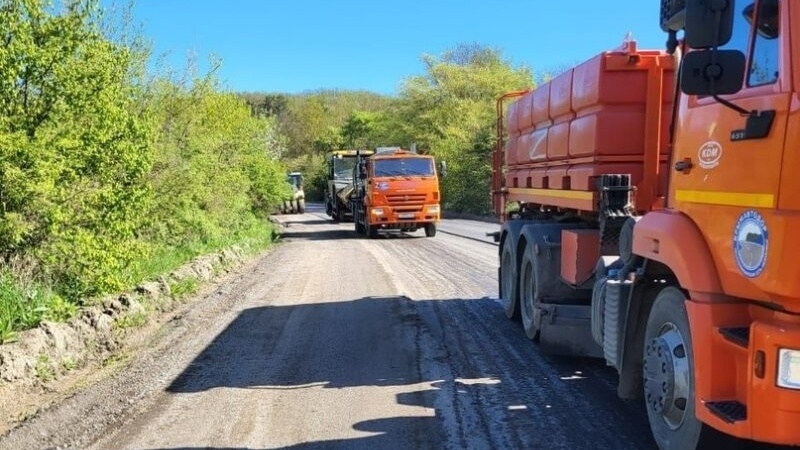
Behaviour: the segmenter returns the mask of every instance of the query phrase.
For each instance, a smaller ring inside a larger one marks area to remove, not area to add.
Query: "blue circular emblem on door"
[[[766,224],[762,216],[756,211],[749,210],[743,213],[739,218],[735,227],[733,244],[735,259],[739,269],[744,275],[751,278],[759,276],[763,271],[766,265],[768,250],[768,234]]]

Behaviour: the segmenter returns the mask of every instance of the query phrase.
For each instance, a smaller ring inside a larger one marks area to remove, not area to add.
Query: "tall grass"
[[[0,269],[0,343],[16,340],[17,332],[37,326],[43,320],[65,321],[77,312],[77,307],[53,292],[45,283],[34,281],[26,276],[22,271],[8,267]]]

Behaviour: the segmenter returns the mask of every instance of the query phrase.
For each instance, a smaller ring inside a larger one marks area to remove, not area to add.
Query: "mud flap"
[[[541,304],[536,307],[540,310],[541,324],[539,339],[540,347],[545,354],[579,357],[604,358],[604,353],[602,347],[596,343],[592,336],[591,327],[591,305],[569,305]]]

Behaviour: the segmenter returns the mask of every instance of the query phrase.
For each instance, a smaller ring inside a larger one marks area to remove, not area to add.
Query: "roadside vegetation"
[[[263,249],[274,237],[266,218],[289,192],[284,178],[288,169],[304,172],[308,197],[321,198],[324,187],[324,156],[329,150],[389,145],[412,146],[449,163],[449,176],[443,180],[443,205],[449,211],[487,213],[489,208],[490,156],[494,143],[495,99],[506,91],[533,87],[533,75],[528,68],[511,64],[498,50],[475,45],[460,45],[440,55],[423,55],[424,72],[405,79],[395,97],[363,91],[320,90],[301,94],[227,92],[214,76],[218,64],[212,60],[210,72],[200,75],[190,63],[183,73],[150,70],[148,48],[124,19],[104,17],[98,0],[0,0],[0,215],[0,342],[12,340],[18,331],[36,326],[41,320],[66,320],[92,298],[126,289],[170,271],[197,256],[235,245]]]
[[[276,119],[279,127],[288,138],[286,160],[287,165],[306,174],[308,197],[322,199],[325,182],[324,154],[329,150],[398,145],[407,148],[414,142],[419,152],[430,154],[448,162],[449,174],[442,182],[444,209],[451,211],[485,214],[489,212],[490,204],[491,153],[495,140],[495,100],[507,91],[534,87],[533,74],[529,68],[514,65],[498,50],[472,44],[458,46],[437,56],[423,54],[424,73],[405,78],[396,97],[382,96],[366,92],[322,91],[293,95],[274,93],[248,93],[242,94],[254,110]]]
[[[191,66],[182,77],[169,73],[153,73],[147,69],[148,51],[137,36],[102,15],[97,0],[0,0],[0,157],[0,342],[13,340],[16,332],[38,325],[41,320],[65,320],[90,298],[127,289],[146,279],[166,273],[198,255],[215,251],[235,244],[256,247],[268,245],[274,235],[266,218],[286,192],[285,168],[280,161],[288,140],[278,131],[277,118],[253,110],[241,97],[222,89],[212,72],[199,76]]]

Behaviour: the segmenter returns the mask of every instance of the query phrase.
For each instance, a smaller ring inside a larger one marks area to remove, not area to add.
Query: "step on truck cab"
[[[539,341],[542,351],[602,358],[619,372],[618,394],[624,398],[643,397],[655,441],[662,450],[713,448],[720,433],[766,443],[800,445],[800,179],[796,174],[800,161],[800,32],[800,2],[793,0],[661,0],[661,27],[669,35],[667,51],[640,51],[633,40],[582,63],[532,91],[510,93],[498,100],[498,144],[493,157],[493,207],[503,222],[499,235],[499,287],[506,315],[521,318],[527,337]]]
[[[440,199],[439,176],[443,176],[446,170],[444,162],[440,163],[439,173],[437,173],[434,157],[395,147],[378,147],[372,156],[361,155],[355,168],[354,189],[350,195],[356,232],[372,238],[377,236],[380,230],[393,230],[411,232],[423,228],[427,237],[435,236],[440,216]]]

